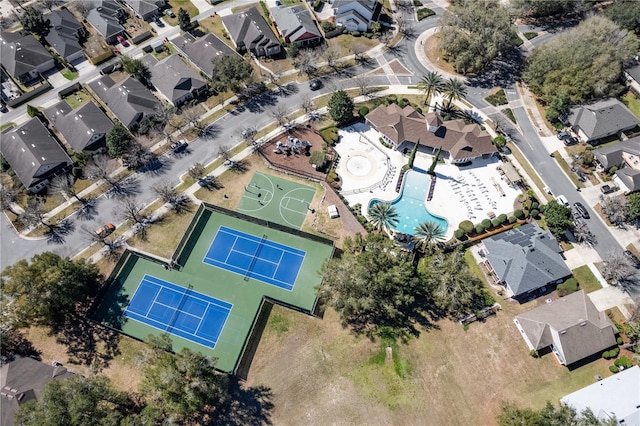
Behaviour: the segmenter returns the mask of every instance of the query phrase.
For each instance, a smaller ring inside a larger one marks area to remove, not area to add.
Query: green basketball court
[[[316,305],[317,288],[321,283],[319,271],[323,262],[333,255],[332,241],[275,223],[279,214],[282,221],[295,221],[304,199],[312,200],[313,189],[269,176],[254,176],[258,186],[266,188],[271,181],[274,191],[263,193],[273,201],[259,219],[202,203],[169,264],[128,250],[114,270],[102,296],[95,307],[93,318],[100,323],[138,339],[143,339],[150,334],[170,333],[175,351],[187,348],[218,358],[217,367],[223,371],[235,373],[265,299],[312,314]],[[130,312],[134,295],[137,299],[136,306],[143,311],[161,310],[167,328],[162,329],[162,321],[136,319]],[[210,347],[175,331],[186,321],[194,324],[193,335],[214,336]],[[227,307],[228,312],[218,316],[197,312],[200,301],[206,306],[219,304]],[[163,301],[162,295],[154,295],[155,284],[139,292],[145,282],[158,282],[160,288],[172,289],[172,301]],[[275,265],[272,280],[258,276],[257,271],[264,275],[270,265]],[[287,277],[288,286],[278,287],[278,277]],[[244,273],[241,267],[248,271],[255,269],[256,274]],[[224,263],[233,256],[240,260]],[[300,261],[281,260],[287,256]],[[206,328],[215,328],[210,334]],[[234,238],[242,241],[236,245]],[[245,257],[248,262],[242,267]],[[296,219],[302,223],[304,217]],[[278,258],[280,251],[285,254]],[[298,213],[289,215],[289,211]]]
[[[300,229],[310,208],[310,204],[316,191],[313,187],[296,183],[276,176],[256,172],[251,181],[245,188],[245,192],[238,207],[237,211],[253,216],[258,217],[283,225]]]

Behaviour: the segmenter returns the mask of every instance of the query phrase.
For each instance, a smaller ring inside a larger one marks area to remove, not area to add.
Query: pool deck
[[[474,223],[478,223],[492,215],[509,214],[513,212],[514,201],[521,191],[504,180],[497,169],[503,162],[497,158],[475,160],[471,166],[461,167],[447,163],[439,163],[435,169],[437,180],[432,200],[425,203],[428,211],[434,215],[444,217],[448,223],[446,238],[451,238],[462,220],[470,220]],[[391,202],[401,196],[395,191],[401,167],[408,162],[408,156],[399,151],[384,147],[379,141],[380,134],[368,125],[360,123],[339,131],[342,140],[334,147],[340,156],[337,172],[342,180],[342,194],[351,205],[360,204],[364,215],[372,198]],[[413,166],[425,170],[431,166],[433,156],[418,151]],[[363,174],[368,168],[360,163],[368,160],[371,164],[370,170]]]

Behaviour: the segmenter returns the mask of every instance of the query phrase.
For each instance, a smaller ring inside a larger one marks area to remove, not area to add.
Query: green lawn
[[[163,19],[170,25],[175,27],[178,23],[178,12],[180,8],[181,8],[187,11],[192,19],[200,13],[197,7],[188,0],[168,0],[168,4],[173,11],[176,17],[172,18],[166,15],[163,16]]]
[[[633,93],[629,91],[621,97],[623,103],[639,118],[640,118],[640,100],[636,97],[635,97]]]
[[[508,103],[505,92],[502,88],[499,88],[499,89],[485,98],[486,101],[491,104],[495,106],[502,105],[504,105]]]
[[[9,127],[14,126],[15,126],[15,123],[11,122],[7,122],[0,125],[0,130],[3,130]]]
[[[587,265],[584,265],[571,271],[579,284],[579,288],[583,290],[588,293],[602,288],[601,284],[598,281],[592,272]]]
[[[64,99],[69,105],[72,109],[74,109],[86,103],[91,101],[91,95],[87,91],[83,89],[75,92]]]
[[[64,68],[61,72],[62,76],[69,80],[73,80],[78,77],[79,73],[75,71],[72,71],[67,68]]]

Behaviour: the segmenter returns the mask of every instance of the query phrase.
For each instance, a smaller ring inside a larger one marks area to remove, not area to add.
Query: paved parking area
[[[588,294],[589,296],[598,310],[603,311],[614,307],[618,307],[622,314],[628,319],[631,317],[631,313],[627,307],[628,306],[634,306],[634,301],[627,293],[614,286],[610,286]]]

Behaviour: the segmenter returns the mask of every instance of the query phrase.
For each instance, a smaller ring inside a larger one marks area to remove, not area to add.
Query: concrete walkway
[[[631,318],[632,313],[628,307],[634,306],[634,301],[627,293],[614,286],[608,286],[608,287],[589,293],[589,296],[598,310],[603,311],[616,307],[620,310],[623,316],[628,319]]]

